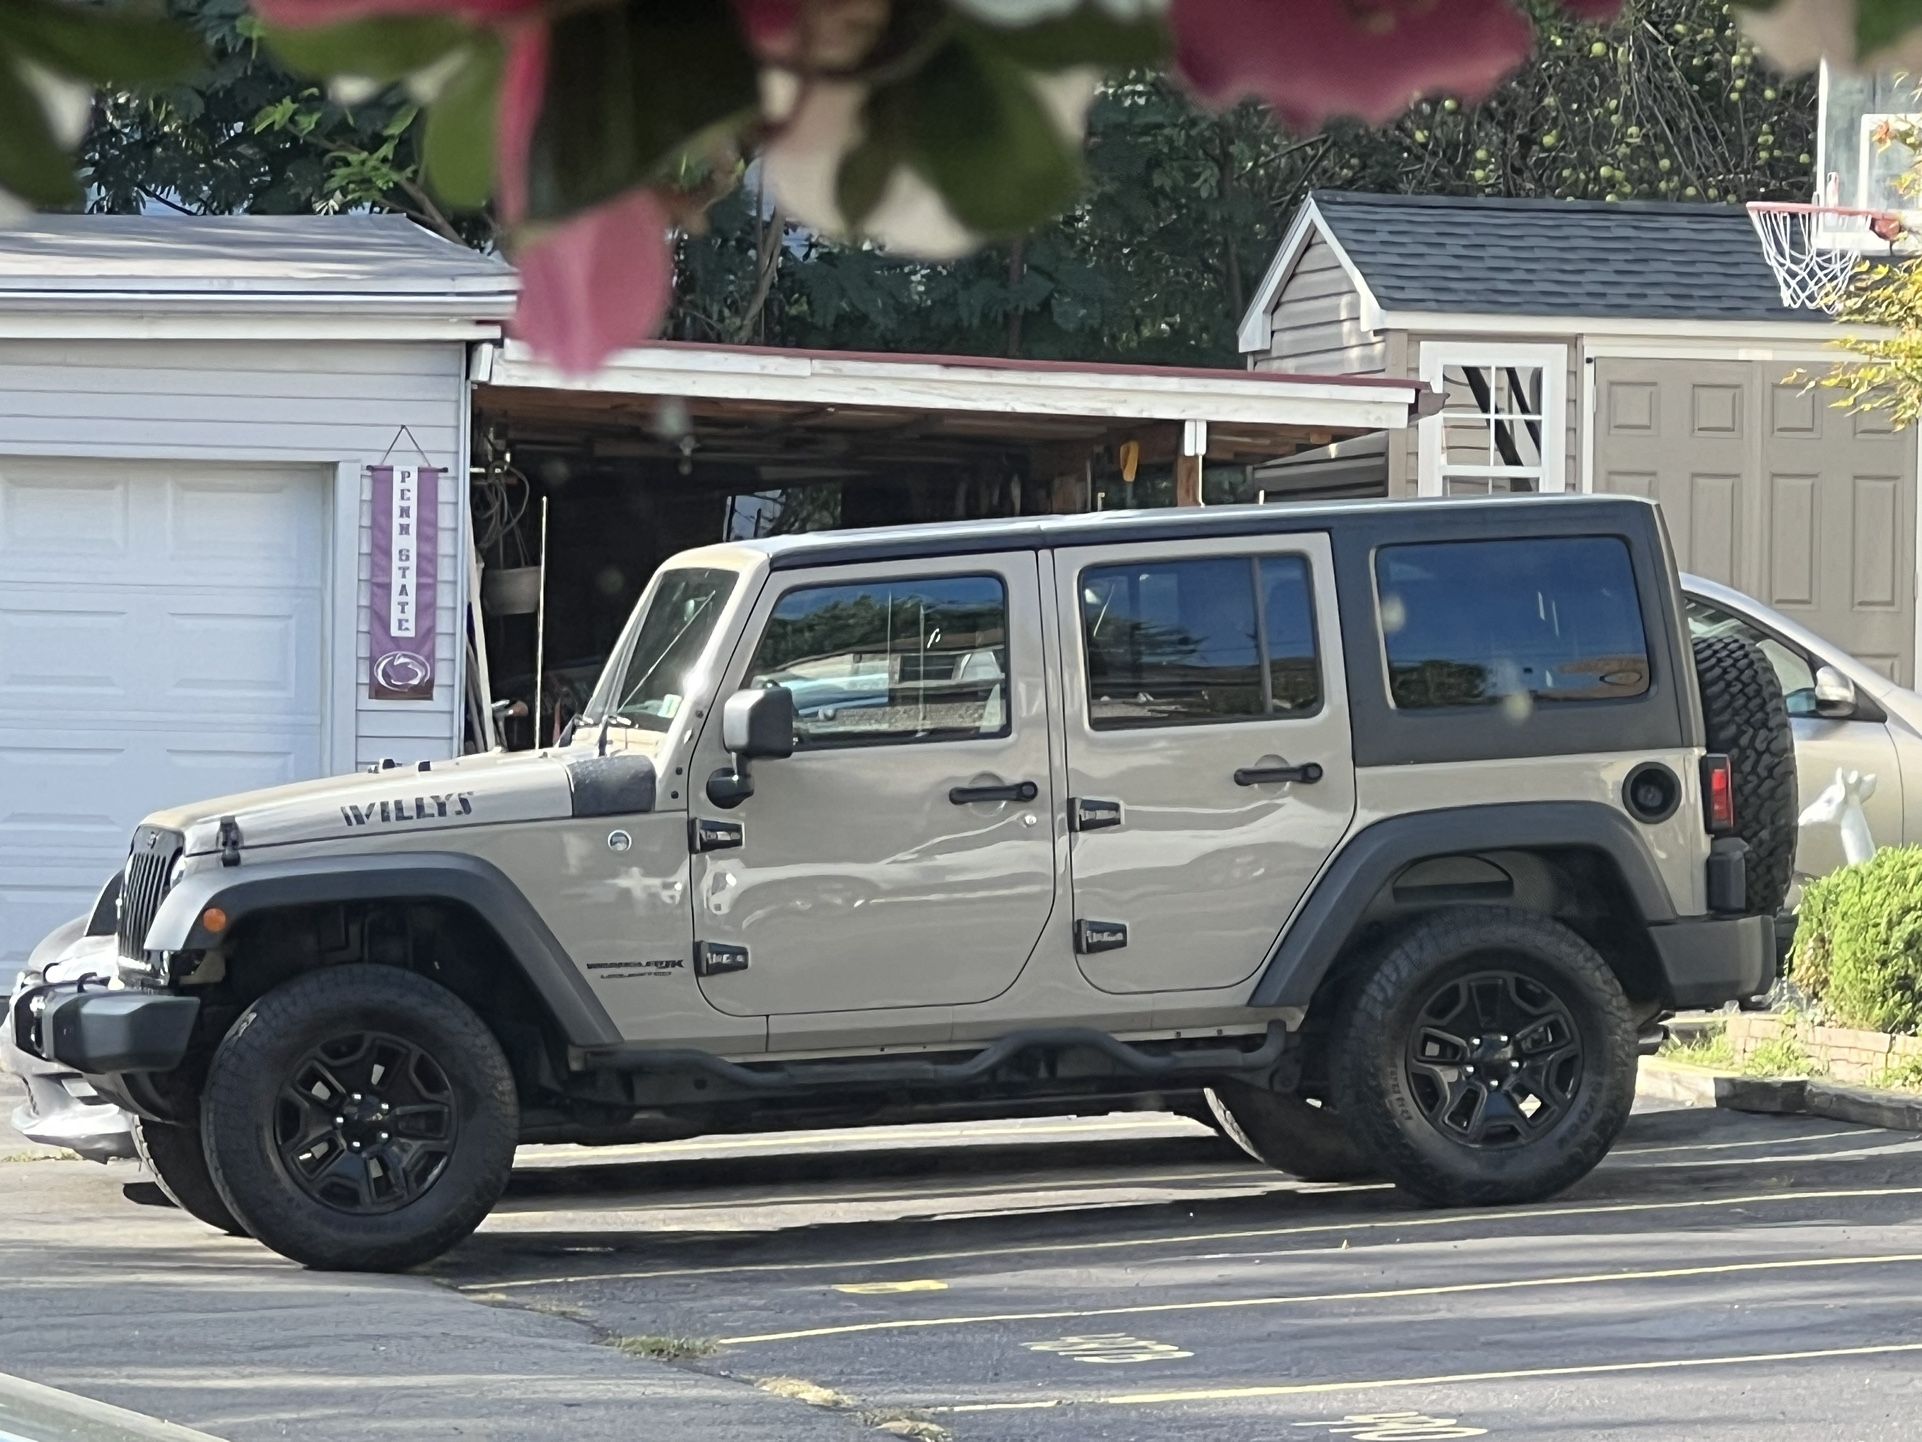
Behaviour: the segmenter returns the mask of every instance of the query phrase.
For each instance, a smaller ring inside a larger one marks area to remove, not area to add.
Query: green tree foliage
[[[1543,0],[1537,58],[1481,107],[1427,102],[1380,131],[1346,125],[1314,137],[1290,136],[1253,106],[1209,115],[1161,80],[1143,75],[1114,85],[1095,104],[1083,197],[1064,216],[1025,238],[933,266],[821,240],[771,214],[749,175],[680,246],[678,295],[668,334],[709,341],[1179,363],[1234,363],[1234,325],[1301,198],[1316,185],[1389,192],[1722,201],[1800,197],[1811,187],[1814,81],[1778,79],[1761,70],[1720,0],[1631,0],[1621,21],[1606,29],[1581,24]],[[96,208],[124,211],[171,203],[196,212],[396,209],[479,245],[493,239],[486,213],[452,215],[421,185],[413,104],[394,91],[352,107],[291,76],[257,45],[242,0],[167,0],[211,38],[215,67],[192,85],[111,97],[99,107],[84,158]]]
[[[284,69],[263,46],[245,0],[167,0],[165,9],[204,36],[211,62],[190,81],[138,91],[109,91],[98,100],[81,159],[91,208],[114,213],[169,207],[195,213],[306,213],[376,209],[397,211],[454,238],[481,245],[492,238],[492,225],[484,215],[452,215],[420,181],[418,106],[394,89],[349,106]]]
[[[1882,413],[1896,429],[1906,429],[1922,418],[1922,270],[1913,263],[1872,262],[1856,274],[1842,300],[1839,318],[1849,326],[1835,341],[1844,358],[1814,376],[1814,384],[1838,393],[1832,404],[1851,412]]]
[[[1206,364],[1234,363],[1236,322],[1297,205],[1315,185],[1399,193],[1722,202],[1804,197],[1812,185],[1815,81],[1766,73],[1718,0],[1631,0],[1622,21],[1605,29],[1573,22],[1553,4],[1539,7],[1542,37],[1536,60],[1480,107],[1426,102],[1383,130],[1344,125],[1314,138],[1289,136],[1253,106],[1214,115],[1196,109],[1163,80],[1142,76],[1109,89],[1091,115],[1087,192],[1068,214],[1014,246],[1002,244],[950,265],[928,266],[788,232],[770,245],[769,219],[748,185],[715,212],[708,232],[685,241],[672,333],[683,338],[808,346]]]

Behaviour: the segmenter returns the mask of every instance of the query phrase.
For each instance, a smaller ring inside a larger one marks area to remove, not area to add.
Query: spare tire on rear
[[[1773,914],[1781,909],[1789,888],[1797,842],[1798,797],[1793,741],[1779,680],[1763,653],[1752,643],[1736,636],[1699,637],[1692,643],[1710,753],[1726,754],[1731,760],[1737,835],[1747,842],[1747,909],[1754,914]]]

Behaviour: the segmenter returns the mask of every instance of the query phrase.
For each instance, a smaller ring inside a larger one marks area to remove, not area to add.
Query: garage
[[[1600,358],[1595,359],[1595,489],[1641,495],[1661,502],[1683,568],[1728,584],[1773,606],[1904,684],[1913,682],[1916,444],[1891,428],[1885,416],[1838,411],[1826,393],[1810,390],[1801,367],[1776,362]]]
[[[282,783],[320,772],[324,554],[310,542],[324,533],[325,474],[315,469],[193,469],[147,464],[20,460],[0,463],[0,872],[0,950],[10,968],[48,929],[85,908],[100,884],[125,858],[129,817],[206,794]]]
[[[464,588],[442,584],[435,596],[432,687],[409,699],[382,698],[368,679],[376,476],[383,464],[464,473],[469,443],[468,372],[474,348],[497,339],[514,290],[509,268],[392,217],[42,216],[0,233],[0,993],[46,931],[83,911],[126,854],[133,827],[149,812],[172,804],[351,769],[387,757],[403,762],[450,755],[461,743]],[[434,521],[438,574],[458,578],[468,541],[459,488],[443,485]]]

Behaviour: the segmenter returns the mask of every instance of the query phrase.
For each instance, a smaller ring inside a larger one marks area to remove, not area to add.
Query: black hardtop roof
[[[1543,526],[1572,533],[1616,529],[1632,532],[1649,525],[1655,504],[1638,497],[1612,496],[1521,496],[1342,501],[1142,510],[1073,515],[947,522],[808,533],[742,542],[738,545],[767,554],[772,569],[1073,546],[1333,531],[1385,520],[1399,521],[1398,532],[1423,515],[1432,516],[1451,540],[1484,527],[1492,538],[1512,529],[1539,532]]]

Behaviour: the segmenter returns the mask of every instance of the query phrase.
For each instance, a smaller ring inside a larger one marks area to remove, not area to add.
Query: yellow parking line
[[[926,1252],[871,1259],[851,1258],[803,1262],[742,1263],[541,1277],[465,1284],[459,1290],[486,1291],[590,1283],[834,1270],[843,1271],[949,1262],[1125,1250],[1314,1235],[1342,1235],[1383,1230],[1403,1231],[1484,1223],[1525,1224],[1542,1220],[1587,1216],[1624,1215],[1834,1200],[1865,1200],[1922,1195],[1922,1186],[1770,1192],[1715,1198],[1476,1211],[1395,1214],[1388,1218],[1108,1240],[1026,1244]]]
[[[1803,1258],[1688,1267],[1562,1275],[1511,1280],[1179,1302],[1082,1309],[879,1320],[716,1339],[720,1345],[739,1346],[870,1333],[987,1324],[1001,1324],[1259,1308],[1318,1303],[1357,1302],[1729,1275],[1922,1263],[1922,1252],[1829,1258]]]
[[[1630,1362],[1579,1364],[1565,1366],[1422,1376],[1124,1394],[1083,1398],[1061,1398],[1032,1401],[959,1404],[916,1409],[941,1414],[1041,1410],[1078,1405],[1136,1406],[1252,1399],[1545,1378],[1555,1378],[1882,1356],[1922,1352],[1922,1343],[1903,1343],[1756,1354]]]

